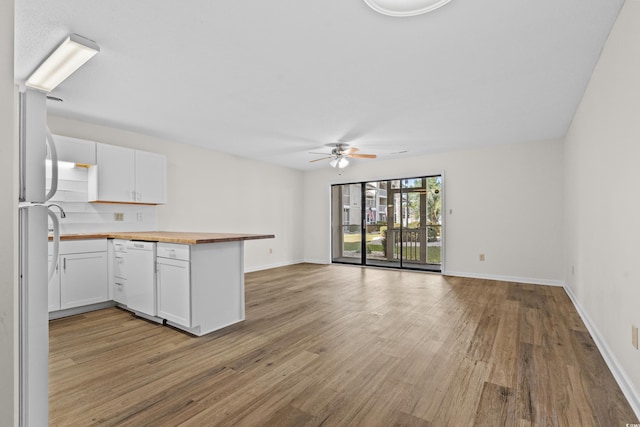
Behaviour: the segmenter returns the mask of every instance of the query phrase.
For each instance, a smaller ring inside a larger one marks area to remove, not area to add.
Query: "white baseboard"
[[[49,312],[49,320],[52,320],[75,315],[103,309],[111,307],[118,305],[113,301],[107,301],[105,302],[97,303],[73,308],[56,311]]]
[[[324,260],[318,259],[304,259],[303,262],[305,263],[318,264],[327,265],[332,264],[331,261]]]
[[[249,267],[245,267],[245,268],[244,272],[247,273],[265,270],[275,268],[298,264],[305,262],[304,260],[289,260],[291,261],[286,261],[284,262],[265,265]]]
[[[609,347],[606,341],[602,336],[595,325],[591,320],[587,313],[585,312],[569,286],[565,284],[564,289],[569,297],[592,337],[596,345],[610,370],[637,417],[640,418],[640,395],[629,379],[625,371],[618,361],[614,354]]]
[[[527,277],[509,276],[474,273],[463,272],[447,271],[443,271],[441,274],[451,276],[473,278],[502,281],[520,283],[564,287],[564,281],[560,280],[531,278]]]

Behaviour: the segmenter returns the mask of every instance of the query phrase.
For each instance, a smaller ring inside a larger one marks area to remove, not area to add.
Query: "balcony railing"
[[[440,263],[440,225],[432,225],[425,228],[413,229],[395,229],[391,230],[391,242],[387,241],[385,251],[386,259],[391,260],[399,260],[401,255],[404,261],[427,263]],[[434,254],[429,254],[429,247],[439,248]],[[387,239],[389,238],[389,234],[387,234]],[[437,253],[437,256],[433,256]]]

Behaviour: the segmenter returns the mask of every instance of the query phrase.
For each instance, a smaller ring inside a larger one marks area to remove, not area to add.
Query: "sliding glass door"
[[[361,184],[346,184],[332,186],[332,251],[334,261],[338,262],[360,264],[362,263],[362,235],[361,230],[362,218],[361,201],[362,197]]]
[[[441,271],[442,259],[442,223],[441,219],[442,177],[438,175],[413,178],[336,185],[332,187],[332,257],[334,262],[436,271]]]

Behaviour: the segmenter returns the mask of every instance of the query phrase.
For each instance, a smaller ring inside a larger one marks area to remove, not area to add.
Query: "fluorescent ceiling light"
[[[100,51],[98,45],[92,41],[76,34],[70,34],[67,38],[31,75],[25,83],[25,86],[45,92],[50,92],[97,53]]]
[[[366,4],[379,13],[391,16],[400,17],[412,16],[427,13],[432,11],[447,4],[451,0],[364,0]]]

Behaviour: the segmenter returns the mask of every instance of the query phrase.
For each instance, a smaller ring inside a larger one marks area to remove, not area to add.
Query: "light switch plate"
[[[632,325],[632,344],[637,350],[638,348],[638,327],[637,327],[634,325]]]

